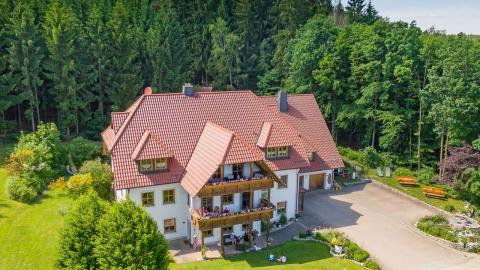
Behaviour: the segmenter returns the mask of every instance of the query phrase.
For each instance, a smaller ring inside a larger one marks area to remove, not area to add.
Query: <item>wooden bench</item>
[[[423,188],[423,192],[426,197],[440,198],[444,198],[446,197],[446,193],[442,188],[438,188],[430,186],[426,186],[424,187]]]
[[[418,183],[414,177],[408,176],[399,176],[398,175],[397,180],[401,185],[416,186],[418,185]]]

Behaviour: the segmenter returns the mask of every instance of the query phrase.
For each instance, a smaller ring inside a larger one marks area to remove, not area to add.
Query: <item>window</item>
[[[288,146],[281,146],[283,147],[278,147],[278,158],[281,158],[288,157]]]
[[[309,161],[313,161],[314,159],[314,153],[313,152],[309,152],[308,151],[307,156],[309,160]]]
[[[146,192],[141,194],[142,204],[144,206],[154,206],[154,192]]]
[[[250,201],[251,193],[249,192],[245,192],[241,193],[242,202],[241,207],[243,209],[251,208],[250,207]]]
[[[157,158],[159,159],[154,159],[140,160],[140,171],[143,172],[160,171],[169,169],[168,168],[167,159],[165,158]]]
[[[160,159],[155,159],[155,168],[153,169],[158,170],[166,170],[167,168],[167,159],[165,158],[158,158]]]
[[[215,172],[212,177],[218,179],[222,179],[223,177],[221,174],[221,169],[219,166]]]
[[[269,159],[276,158],[277,156],[277,148],[273,147],[269,148],[267,148],[267,158]]]
[[[202,209],[203,207],[206,211],[211,212],[213,209],[213,198],[211,197],[204,197],[201,199],[201,203]]]
[[[231,226],[227,227],[225,227],[223,228],[223,232],[224,234],[228,234],[233,233],[233,227]]]
[[[278,189],[287,188],[288,186],[288,176],[286,175],[282,175],[284,176],[280,176],[281,182],[283,183],[278,183]]]
[[[141,160],[140,163],[140,170],[143,172],[153,171],[153,165],[152,160]]]
[[[236,178],[241,177],[239,178],[243,177],[243,163],[238,163],[240,164],[233,164],[232,167],[232,173],[234,176]]]
[[[209,237],[213,236],[213,230],[206,230],[201,233],[205,236],[203,237]]]
[[[222,201],[224,205],[229,205],[234,203],[234,195],[232,194],[226,194],[228,195],[223,195],[222,197]]]
[[[287,202],[285,201],[281,202],[278,202],[277,205],[277,212],[278,214],[285,213],[286,213],[287,206]]]
[[[171,233],[176,231],[176,222],[175,218],[170,218],[172,219],[165,219],[164,222],[164,233]]]
[[[175,203],[175,190],[173,189],[169,190],[164,190],[163,193],[163,204],[171,204]]]
[[[242,231],[246,231],[248,229],[249,225],[247,222],[246,224],[242,224]]]

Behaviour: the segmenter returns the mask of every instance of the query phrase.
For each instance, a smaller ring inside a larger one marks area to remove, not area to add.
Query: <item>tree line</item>
[[[80,0],[22,1],[0,0],[0,22],[5,26],[0,31],[0,125],[4,137],[16,129],[35,129],[40,122],[55,121],[64,135],[81,134],[89,138],[98,138],[99,131],[109,123],[109,112],[124,110],[140,93],[144,86],[152,86],[155,92],[180,91],[182,83],[189,82],[199,85],[211,85],[216,89],[251,89],[260,95],[274,94],[281,88],[290,93],[314,93],[337,143],[356,148],[370,147],[392,153],[405,165],[414,167],[431,166],[447,157],[448,146],[471,142],[480,135],[479,111],[480,45],[478,38],[461,34],[453,36],[434,29],[422,32],[414,23],[392,22],[379,16],[372,3],[364,0],[349,0],[344,8],[340,1],[322,0],[133,0]]]

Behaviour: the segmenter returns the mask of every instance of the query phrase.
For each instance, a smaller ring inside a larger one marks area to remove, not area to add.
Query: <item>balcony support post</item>
[[[205,240],[204,231],[201,231],[201,249],[202,257],[205,258],[206,258]]]
[[[224,256],[225,256],[224,249],[224,227],[222,226],[220,230],[221,234],[220,233],[221,249],[221,255]]]

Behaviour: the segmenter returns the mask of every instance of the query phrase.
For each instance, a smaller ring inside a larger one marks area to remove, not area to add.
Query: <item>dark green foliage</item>
[[[279,220],[280,224],[284,225],[287,224],[288,220],[286,215],[284,214],[286,213],[282,213],[280,216]]]
[[[367,148],[362,149],[361,153],[362,155],[361,159],[363,164],[364,164],[371,168],[375,168],[383,165],[382,159],[381,156],[374,148],[370,147],[365,147]]]
[[[7,185],[6,189],[8,197],[13,200],[25,203],[30,203],[36,198],[37,194],[37,190],[32,185],[31,181],[22,177],[16,176],[10,176],[7,181]]]
[[[453,205],[449,204],[446,204],[448,205],[445,205],[444,210],[448,212],[452,212],[456,209],[455,208]]]
[[[301,240],[302,239],[306,238],[306,233],[304,232],[299,232],[298,236]]]
[[[347,241],[349,242],[345,245],[346,253],[347,258],[360,262],[365,262],[369,257],[369,253],[361,248],[355,243],[351,241]]]
[[[77,199],[65,218],[65,222],[60,235],[59,246],[59,256],[57,260],[57,267],[61,269],[98,269],[98,265],[97,260],[94,256],[95,239],[98,235],[97,224],[107,210],[108,205],[104,202],[94,193],[90,193]]]
[[[88,160],[92,160],[101,155],[101,147],[99,143],[88,140],[80,136],[74,138],[70,143],[69,141],[67,148],[68,148],[68,152],[76,168],[79,168],[84,162]]]
[[[89,160],[84,162],[79,171],[79,173],[84,174],[90,173],[93,179],[93,183],[92,186],[94,191],[103,199],[111,199],[112,195],[113,177],[113,173],[109,164],[101,162],[100,158],[93,160]]]
[[[125,201],[114,204],[102,218],[99,222],[97,228],[98,233],[95,242],[94,252],[98,263],[99,269],[167,269],[169,261],[168,244],[167,242],[157,229],[157,225],[144,209],[128,199]]]
[[[375,261],[371,260],[367,260],[364,265],[367,269],[375,270],[379,270],[381,269],[379,265]]]
[[[416,227],[424,232],[443,239],[453,242],[457,242],[458,238],[456,234],[454,229],[448,224],[447,218],[440,216],[428,216],[421,218]]]

